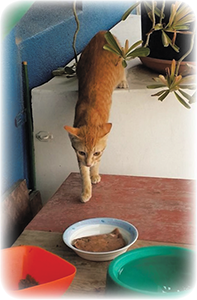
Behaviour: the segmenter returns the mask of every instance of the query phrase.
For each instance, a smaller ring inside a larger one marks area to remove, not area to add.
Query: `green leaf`
[[[196,102],[197,100],[196,96],[196,92],[192,95],[192,99],[188,102],[191,104]]]
[[[167,34],[162,30],[162,42],[164,47],[168,47],[169,46],[169,42]]]
[[[126,54],[130,54],[128,53],[130,52],[144,42],[141,40],[138,41],[131,46],[128,50]]]
[[[182,76],[180,75],[176,76],[173,78],[173,80],[170,85],[170,90],[173,91],[173,89],[177,89],[180,87],[178,86],[179,84],[182,80]]]
[[[175,51],[178,53],[180,48],[176,45],[173,44],[171,40],[170,41],[170,45],[174,50]]]
[[[112,32],[107,31],[109,32],[105,33],[105,35],[104,35],[107,42],[111,47],[112,45],[112,49],[113,47],[115,51],[116,51],[121,55],[122,55],[122,51],[118,45],[114,37],[111,33]]]
[[[175,14],[174,22],[175,24],[186,15],[190,13],[191,13],[191,9],[186,3],[182,3],[182,5],[179,5],[177,9],[176,16]],[[178,5],[178,2],[177,3]]]
[[[125,60],[122,61],[122,65],[125,69],[127,66],[127,64]]]
[[[175,76],[176,66],[177,64],[174,58],[171,63],[170,78],[171,81],[173,81]]]
[[[167,91],[169,90],[163,90],[161,91],[160,91],[156,93],[151,95],[152,96],[160,96]]]
[[[187,14],[188,8],[187,3],[183,3],[183,5],[180,5],[182,6],[178,9],[174,20],[175,22],[179,20],[184,16]]]
[[[152,4],[148,3],[150,2],[144,1],[143,5],[144,3],[144,7],[148,16],[151,21],[152,23],[153,21],[153,15],[154,11],[152,14]]]
[[[183,0],[180,0],[175,2],[176,8],[177,12],[179,8],[183,2]],[[186,1],[187,1],[188,0],[186,0]]]
[[[102,47],[104,48],[102,49],[107,50],[119,56],[120,56],[120,53],[117,51],[111,46],[107,44]]]
[[[175,33],[173,32],[177,31],[177,33],[188,34],[192,34],[192,32],[187,30],[190,28],[188,26],[183,28],[182,26],[176,26],[172,27],[167,27],[165,28],[165,32]]]
[[[196,89],[196,85],[191,85],[189,84],[187,85],[182,84],[178,86],[182,89],[196,90],[194,89]]]
[[[171,81],[172,83],[171,78],[168,74],[166,77],[167,85],[169,87],[171,87]]]
[[[74,70],[70,67],[66,66],[64,69],[67,74],[71,75],[76,73],[75,70]]]
[[[146,47],[140,47],[136,49],[131,52],[127,55],[125,56],[130,58],[131,57],[135,58],[136,57],[145,57],[149,55],[150,53],[150,49]]]
[[[182,97],[177,94],[177,92],[174,92],[175,95],[179,102],[187,108],[190,109],[191,108],[185,101]]]
[[[168,40],[168,42],[173,49],[177,52],[179,52],[179,47],[173,44],[172,41],[166,33],[165,34],[165,38],[167,42]],[[168,47],[166,46],[164,45],[164,47]],[[164,32],[163,29],[162,32]]]
[[[161,79],[158,77],[153,77],[152,79],[160,84],[161,84]],[[165,84],[165,86],[166,86],[166,85]]]
[[[195,100],[195,92],[193,95],[189,95],[189,94],[185,92],[180,89],[179,88],[179,92],[188,100],[189,100],[189,102],[190,104],[195,102],[196,98]]]
[[[169,90],[165,90],[164,92],[163,90],[163,94],[157,99],[161,101],[162,101],[167,97],[170,92]]]
[[[190,27],[187,25],[175,25],[177,26],[173,26],[173,32],[174,30],[178,31],[185,30],[189,30]]]
[[[193,14],[189,14],[183,17],[183,18],[176,22],[175,26],[176,24],[176,26],[181,25],[185,25],[189,23],[193,23],[191,22],[195,21],[195,15]]]
[[[146,1],[144,3],[147,13],[149,11],[151,11],[152,14],[152,4],[150,2]],[[155,6],[154,12],[159,18],[161,15],[161,10],[157,8],[159,7]],[[162,17],[162,19],[166,16],[163,14]]]
[[[61,68],[59,68],[57,69],[52,71],[53,76],[63,76],[61,75],[65,74],[64,68],[59,69]]]
[[[165,87],[167,86],[163,84],[151,84],[153,85],[148,85],[147,88],[150,89],[155,89]]]
[[[154,28],[155,32],[156,31],[163,29],[163,24],[157,23]]]
[[[122,21],[123,19],[123,21],[127,19],[127,18],[130,14],[140,3],[141,2],[136,2],[138,3],[133,4],[123,15],[121,19]]]
[[[172,4],[171,7],[171,12],[169,20],[168,26],[171,26],[174,20],[174,18],[176,14],[177,9],[176,4]]]

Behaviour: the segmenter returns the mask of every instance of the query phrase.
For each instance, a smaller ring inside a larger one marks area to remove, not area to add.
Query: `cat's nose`
[[[86,159],[86,165],[87,167],[91,167],[92,163],[91,155],[90,157],[89,155]]]
[[[86,164],[87,167],[91,167],[91,165],[90,164]]]

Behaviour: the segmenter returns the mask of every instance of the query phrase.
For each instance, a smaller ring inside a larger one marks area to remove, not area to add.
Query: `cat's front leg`
[[[94,184],[99,183],[101,180],[101,176],[99,174],[99,162],[96,162],[98,163],[90,168],[90,173],[91,183]]]
[[[81,202],[85,202],[89,201],[92,195],[92,187],[90,177],[90,168],[85,166],[79,162],[79,167],[82,180],[82,187]]]

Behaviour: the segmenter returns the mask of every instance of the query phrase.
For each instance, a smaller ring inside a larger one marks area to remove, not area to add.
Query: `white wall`
[[[152,83],[152,77],[156,75],[142,66],[137,58],[130,65],[128,73],[129,90],[115,90],[113,94],[113,102],[111,111],[110,120],[113,124],[112,130],[109,136],[108,144],[101,162],[100,173],[112,174],[177,178],[186,178],[190,179],[196,177],[196,120],[196,104],[189,110],[185,108],[171,95],[162,102],[158,101],[155,97],[150,96],[156,90],[147,90],[146,85]],[[77,80],[63,77],[56,77],[49,82],[37,88],[32,91],[32,97],[34,124],[34,128],[35,134],[42,130],[53,134],[53,139],[47,142],[40,142],[35,138],[35,148],[36,168],[37,188],[41,191],[44,202],[54,193],[59,186],[70,173],[78,170],[77,160],[66,131],[64,130],[63,125],[73,125],[74,110],[77,99]],[[132,24],[139,24],[139,16],[131,16],[127,24],[123,21],[121,27],[112,29],[122,43],[127,37],[126,32],[126,26],[133,29]],[[135,31],[135,35],[130,35],[129,39],[132,43],[140,38],[140,31]],[[128,34],[132,34],[130,30]]]

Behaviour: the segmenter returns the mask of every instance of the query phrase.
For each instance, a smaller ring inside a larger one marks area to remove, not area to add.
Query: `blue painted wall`
[[[36,1],[27,13],[11,31],[4,40],[3,45],[3,54],[2,67],[4,74],[4,80],[3,85],[4,89],[3,102],[2,125],[3,129],[2,146],[2,192],[4,192],[14,184],[19,179],[24,178],[28,179],[27,159],[28,155],[26,148],[25,125],[16,127],[15,120],[18,114],[23,111],[22,72],[21,67],[22,61],[28,61],[28,68],[30,89],[42,84],[52,78],[51,72],[58,67],[66,65],[74,56],[72,45],[72,41],[76,26],[72,11],[72,3],[67,1],[58,2],[38,2]],[[123,13],[133,3],[128,1],[118,2],[97,1],[89,2],[85,1],[78,3],[77,10],[80,23],[80,31],[78,35],[76,45],[78,54],[82,51],[85,46],[98,30],[109,29],[119,22]]]
[[[15,42],[15,31],[14,28],[5,39],[2,49],[3,49],[2,71],[3,69],[2,84],[3,90],[2,113],[1,111],[2,119],[2,156],[2,170],[1,174],[2,182],[2,188],[3,192],[19,179],[27,177],[27,173],[25,157],[25,143],[24,124],[16,128],[15,121],[18,114],[23,111],[23,102],[21,74],[21,62],[20,53]]]

